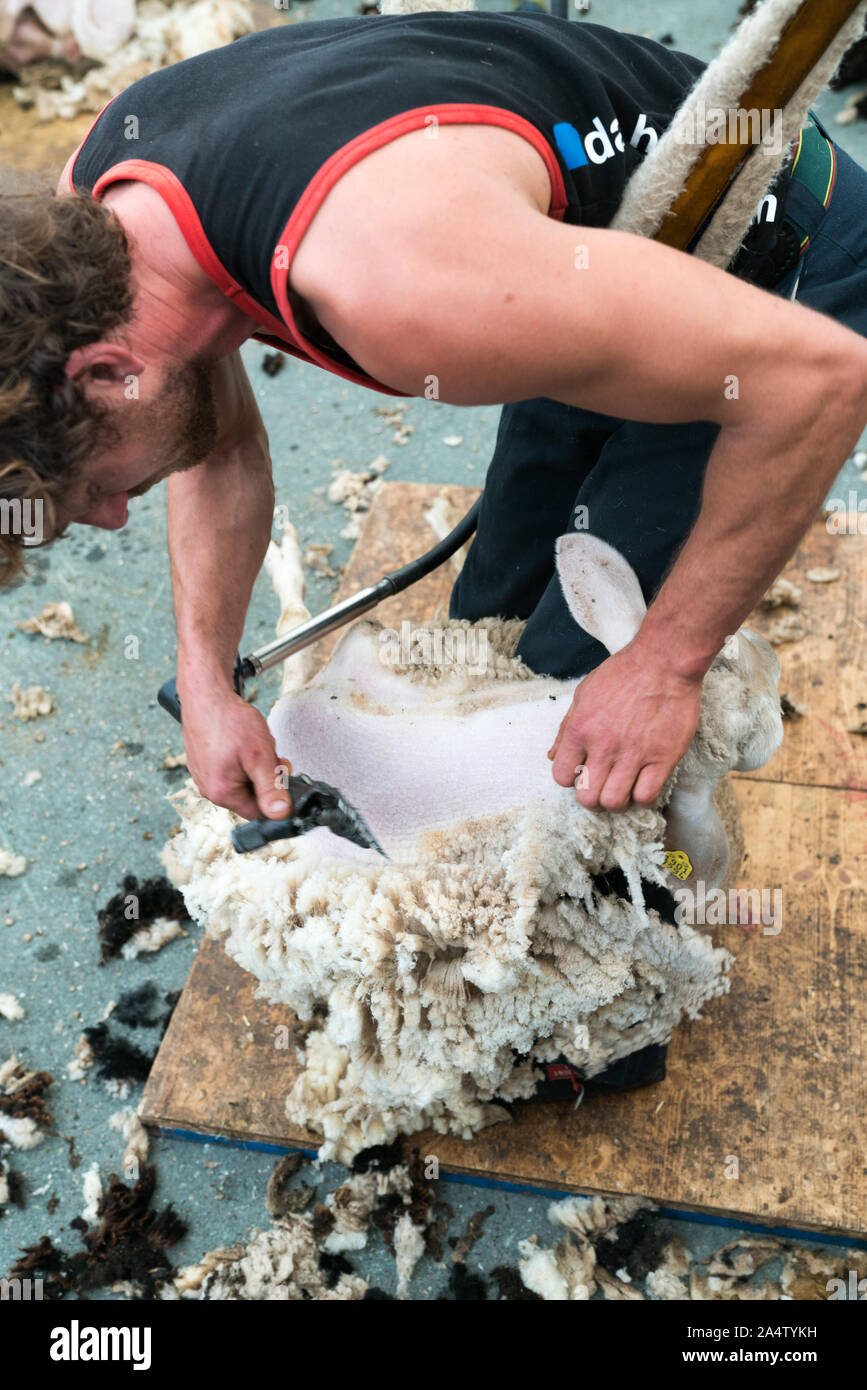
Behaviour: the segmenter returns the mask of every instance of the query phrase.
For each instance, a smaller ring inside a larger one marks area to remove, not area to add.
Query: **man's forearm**
[[[723,428],[708,463],[700,515],[671,571],[649,609],[636,642],[648,654],[658,653],[673,669],[686,676],[702,676],[728,636],[735,632],[789,559],[815,515],[841,465],[856,444],[867,420],[867,369],[864,390],[831,398],[807,420],[793,409],[796,431],[789,433],[775,421],[767,430]]]
[[[274,493],[267,444],[258,435],[235,447],[224,456],[168,478],[168,526],[178,643],[178,686],[180,694],[208,687],[213,690],[231,689],[234,662],[254,582],[268,545],[273,515]]]

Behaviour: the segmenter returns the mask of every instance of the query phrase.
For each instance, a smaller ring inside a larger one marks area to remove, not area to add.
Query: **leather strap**
[[[731,274],[764,288],[773,289],[794,269],[818,229],[831,201],[836,175],[836,155],[833,144],[818,119],[811,112],[811,122],[802,129],[786,165],[770,189],[778,201],[778,214],[774,223],[762,222],[754,225],[737,255],[728,268]]]

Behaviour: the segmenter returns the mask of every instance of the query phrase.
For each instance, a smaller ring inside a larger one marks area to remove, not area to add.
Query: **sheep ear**
[[[635,635],[644,617],[646,607],[636,574],[624,557],[606,542],[585,532],[571,532],[556,541],[556,561],[558,574],[569,609],[578,624],[590,635],[603,643],[612,655],[627,645]]]

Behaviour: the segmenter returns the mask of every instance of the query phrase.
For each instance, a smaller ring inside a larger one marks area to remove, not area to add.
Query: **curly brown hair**
[[[0,197],[0,589],[23,573],[26,548],[20,525],[9,528],[8,519],[27,504],[41,503],[43,543],[60,535],[56,505],[81,465],[113,432],[105,409],[86,397],[83,389],[66,375],[65,368],[71,352],[101,339],[131,318],[133,303],[130,249],[124,229],[116,215],[86,192],[60,196],[44,191]]]

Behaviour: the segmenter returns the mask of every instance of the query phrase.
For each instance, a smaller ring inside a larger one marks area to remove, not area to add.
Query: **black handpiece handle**
[[[235,827],[231,833],[232,843],[237,852],[244,853],[257,849],[275,840],[292,838],[310,829],[310,822],[304,819],[307,804],[311,799],[311,792],[321,800],[321,792],[318,787],[314,787],[310,778],[303,775],[286,777],[286,785],[291,801],[292,810],[290,816],[274,819],[265,817],[256,819]]]
[[[231,833],[232,845],[239,854],[258,849],[275,840],[290,838],[301,833],[307,828],[291,816],[276,820],[262,818],[234,827]]]
[[[181,708],[180,699],[177,692],[176,679],[172,678],[163,684],[159,690],[157,698],[159,705],[171,715],[177,722],[181,724]]]
[[[181,704],[177,689],[176,678],[171,678],[162,685],[158,692],[158,704],[171,715],[177,722],[182,723]],[[235,660],[233,679],[234,687],[238,695],[244,698],[244,681],[247,673],[243,660],[238,653]]]

